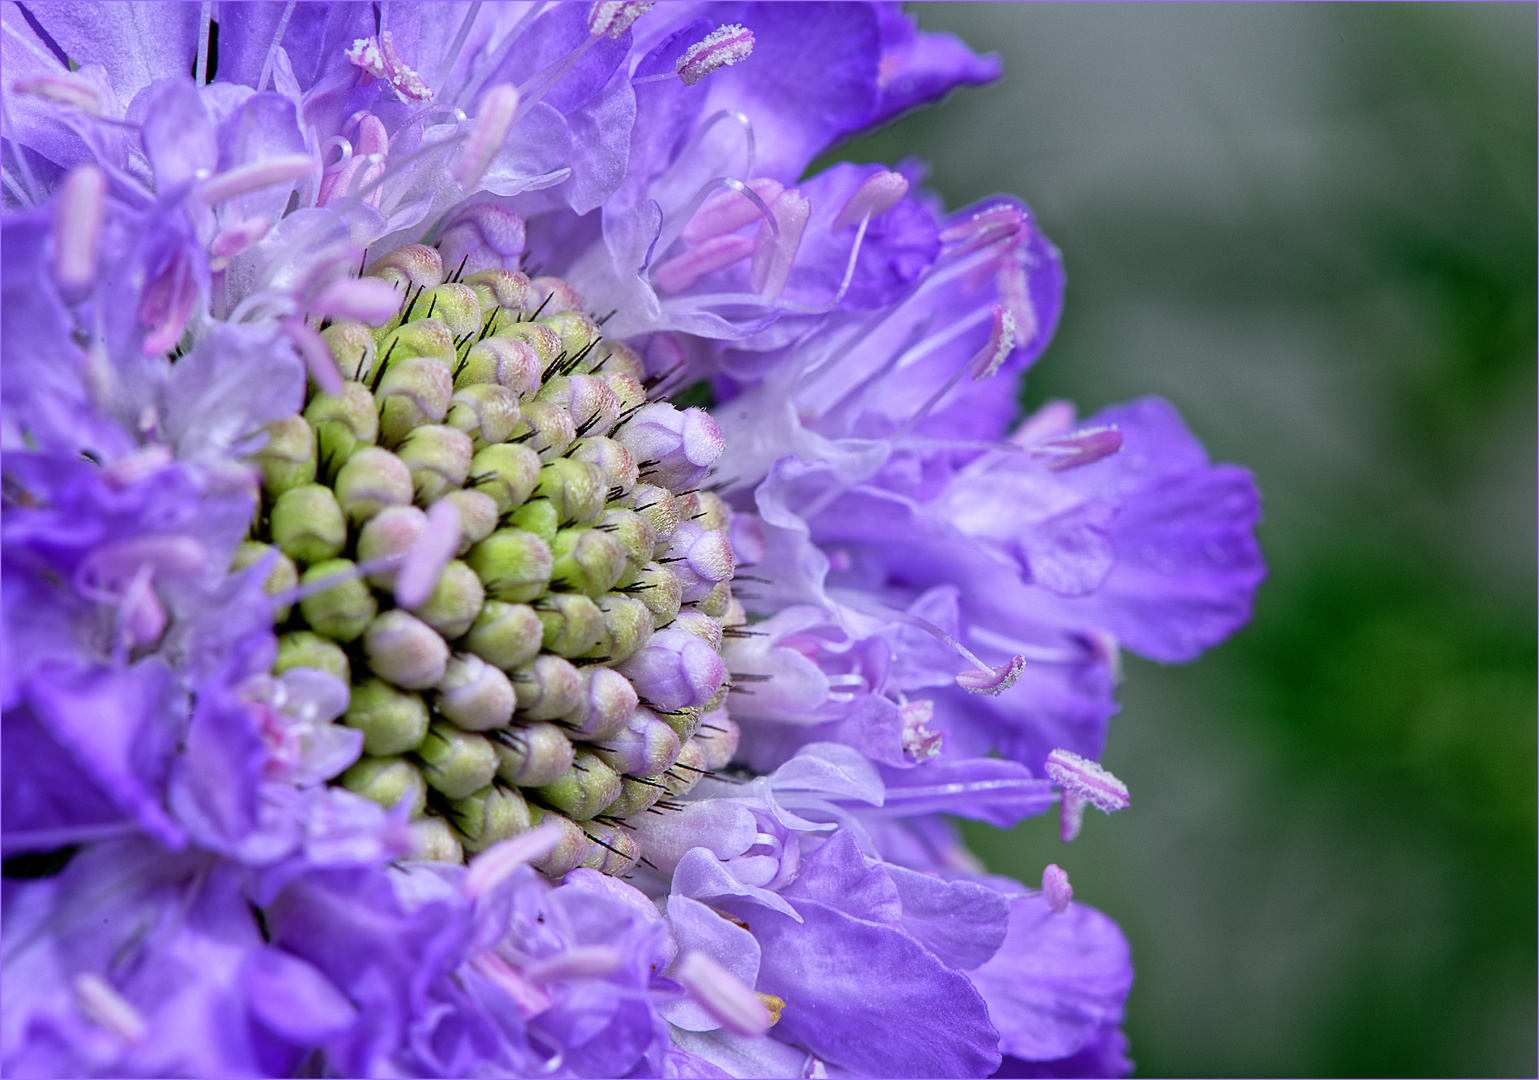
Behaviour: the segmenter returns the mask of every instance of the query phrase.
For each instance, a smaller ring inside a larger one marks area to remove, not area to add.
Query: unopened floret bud
[[[455,391],[445,421],[447,425],[465,433],[476,450],[504,442],[512,432],[520,419],[518,396],[505,386],[484,384],[464,385]]]
[[[416,753],[422,764],[423,775],[428,784],[452,800],[462,798],[487,785],[496,773],[498,762],[492,743],[479,734],[463,731],[447,723],[434,722]]]
[[[690,521],[683,521],[675,531],[668,554],[670,568],[679,576],[683,586],[682,599],[684,603],[692,603],[704,599],[719,583],[731,580],[735,567],[735,559],[727,533],[707,530]]]
[[[530,664],[539,653],[543,637],[543,625],[534,609],[522,604],[512,604],[488,599],[459,646],[506,672]]]
[[[637,357],[634,370],[628,367],[621,370],[610,370],[610,364],[606,364],[601,375],[616,397],[622,416],[630,415],[647,402],[647,393],[642,381],[644,377],[644,367]],[[626,350],[625,356],[634,357],[634,353]]]
[[[444,677],[449,653],[444,640],[436,631],[408,612],[398,609],[392,609],[378,615],[369,625],[363,636],[363,644],[369,667],[378,675],[401,687],[421,690],[434,686]]]
[[[536,496],[549,499],[564,523],[580,523],[592,520],[602,509],[606,492],[603,474],[597,466],[567,458],[557,458],[542,468],[535,491]]]
[[[528,295],[529,278],[519,271],[495,268],[488,268],[469,274],[462,280],[476,291],[484,313],[494,307],[500,307],[509,311],[516,311],[523,307]],[[508,213],[509,218],[516,216]]]
[[[521,342],[532,350],[536,361],[536,371],[541,374],[554,363],[559,353],[559,335],[550,327],[538,322],[516,322],[503,326],[499,326],[494,336],[505,340]],[[527,388],[527,393],[531,394],[537,390],[540,384],[537,377]]]
[[[414,315],[440,320],[446,325],[453,338],[460,338],[468,334],[478,333],[481,327],[481,307],[477,292],[466,283],[448,282],[429,290],[417,299]]]
[[[569,658],[586,656],[602,645],[605,634],[603,615],[593,600],[581,594],[558,592],[542,598],[536,608],[544,628],[542,647],[545,651]]]
[[[543,314],[537,321],[555,330],[559,338],[559,351],[565,352],[569,359],[574,358],[599,337],[599,329],[592,319],[579,310]]]
[[[670,795],[677,796],[686,794],[693,789],[707,770],[705,763],[706,757],[695,739],[690,739],[684,743],[673,766],[662,774],[661,780],[666,786]]]
[[[650,528],[655,541],[659,546],[668,544],[680,521],[676,498],[669,489],[650,483],[638,483],[633,491],[632,509],[644,518]]]
[[[652,462],[642,467],[643,478],[676,490],[695,486],[720,456],[726,445],[717,424],[703,409],[691,408],[680,411],[664,401],[645,405],[617,431],[614,437],[630,451],[639,463]]]
[[[340,318],[319,333],[331,354],[343,379],[350,380],[365,378],[371,373],[376,354],[376,336],[369,327],[358,321]]]
[[[581,312],[586,306],[580,293],[570,284],[561,278],[545,275],[532,279],[529,302],[538,308],[543,304],[542,313],[547,316],[562,312],[574,311]]]
[[[369,265],[365,271],[365,275],[385,279],[400,288],[404,286],[432,288],[442,281],[443,274],[441,258],[438,251],[431,247],[419,244],[411,244],[392,250]]]
[[[635,459],[627,449],[612,438],[597,435],[580,438],[569,454],[573,459],[588,462],[597,466],[603,474],[607,493],[617,491],[620,497],[629,494],[636,484],[639,473]]]
[[[554,505],[548,499],[540,498],[530,500],[507,515],[506,521],[509,525],[537,535],[549,545],[555,546],[560,529],[560,517]]]
[[[590,742],[602,742],[625,727],[638,706],[638,696],[628,680],[610,667],[595,666],[583,670],[586,681],[585,693],[577,711],[569,717],[573,738]]]
[[[451,826],[439,817],[422,817],[410,823],[412,846],[407,858],[411,860],[458,864],[464,861],[463,847]]]
[[[587,830],[593,845],[581,865],[611,876],[621,876],[630,871],[640,859],[641,851],[639,844],[629,833],[615,826],[601,823],[590,823]]]
[[[342,719],[342,723],[364,732],[364,753],[376,756],[399,754],[414,749],[423,741],[429,727],[429,715],[427,707],[419,695],[402,691],[379,679],[371,678],[353,688],[348,709]]]
[[[452,560],[444,568],[426,602],[412,609],[415,615],[442,635],[444,639],[452,641],[464,635],[471,627],[482,610],[485,599],[485,591],[478,576],[467,564],[459,560]]]
[[[389,810],[404,802],[408,807],[408,817],[421,817],[425,806],[426,786],[416,766],[400,757],[372,757],[366,756],[342,774],[338,781],[343,787],[375,802]]]
[[[553,782],[566,773],[571,766],[575,755],[572,745],[559,727],[550,723],[519,724],[495,736],[494,747],[498,760],[498,775],[505,783],[519,787],[536,787]]]
[[[515,529],[500,529],[467,552],[466,561],[481,579],[488,595],[494,599],[515,603],[530,602],[544,592],[550,580],[552,561],[550,549],[537,535]]]
[[[721,622],[694,609],[682,609],[672,624],[672,628],[684,630],[700,638],[712,647],[717,653],[721,651],[723,639]]]
[[[421,425],[440,423],[446,415],[453,392],[453,385],[449,367],[443,361],[426,357],[412,357],[394,361],[381,379],[375,392],[380,418],[380,442],[387,447],[394,447],[412,430]]]
[[[499,842],[528,831],[530,827],[530,814],[528,805],[518,791],[499,785],[491,785],[451,804],[454,820],[465,849],[473,853],[481,851]]]
[[[645,812],[667,793],[665,788],[660,782],[644,778],[622,777],[621,792],[614,802],[607,808],[606,814],[621,819]]]
[[[344,549],[347,539],[347,525],[337,499],[331,490],[318,484],[309,483],[289,489],[279,496],[271,511],[270,529],[273,540],[284,554],[299,563],[307,565],[333,558]]]
[[[641,698],[660,710],[672,710],[704,705],[716,692],[724,679],[725,667],[722,658],[706,643],[688,632],[671,628],[657,631],[645,646],[619,667],[620,672],[630,678]]]
[[[543,369],[534,346],[522,338],[492,336],[470,345],[453,370],[455,386],[463,390],[478,385],[493,385],[501,387],[518,398],[526,395],[539,386]]]
[[[647,708],[639,707],[634,710],[624,726],[606,738],[594,753],[618,773],[636,776],[649,776],[659,774],[671,766],[679,753],[681,741],[677,733],[659,716]]]
[[[498,513],[505,514],[525,503],[533,493],[540,477],[541,463],[537,454],[528,445],[500,444],[484,448],[473,456],[468,473],[468,486],[491,497],[496,504]]]
[[[312,483],[316,472],[316,445],[313,431],[301,416],[295,415],[274,422],[267,427],[268,443],[252,457],[261,469],[264,488],[270,496],[277,496],[297,486]]]
[[[723,710],[705,713],[701,720],[700,729],[693,737],[693,743],[702,755],[702,768],[718,770],[727,766],[736,752],[740,735],[738,727]]]
[[[553,879],[559,879],[582,864],[592,847],[592,841],[580,827],[560,814],[531,807],[531,823],[535,827],[552,822],[560,827],[562,835],[550,852],[543,857],[530,861],[533,867]]]
[[[652,561],[641,569],[627,589],[651,611],[655,624],[659,627],[664,627],[676,617],[682,602],[682,583],[667,567]]]
[[[620,776],[595,754],[582,753],[577,756],[569,770],[554,782],[540,786],[537,790],[540,801],[564,814],[575,821],[586,821],[600,813],[619,796],[620,788]]]
[[[630,596],[612,593],[599,600],[599,606],[604,615],[606,629],[610,643],[609,654],[611,664],[619,664],[626,660],[647,642],[656,628],[652,612],[642,601]]]
[[[353,563],[345,559],[334,559],[312,565],[301,577],[301,587],[321,584],[334,580],[333,584],[300,600],[301,613],[312,629],[325,636],[341,642],[350,642],[362,634],[377,613],[377,603],[364,581],[358,576]]]
[[[447,370],[451,370],[456,361],[454,336],[445,322],[436,318],[421,318],[427,307],[427,300],[419,300],[414,312],[417,317],[413,321],[399,325],[381,335],[377,352],[386,368],[386,378],[397,364],[409,358],[435,358]]]
[[[463,555],[475,544],[489,536],[497,528],[499,511],[496,502],[490,495],[476,490],[462,489],[445,493],[443,499],[453,503],[458,511],[461,527],[461,540],[457,553]]]
[[[503,672],[473,654],[460,654],[450,659],[443,679],[438,683],[436,699],[438,712],[462,729],[484,731],[503,725],[511,719],[516,703],[513,685]]]
[[[359,561],[365,563],[383,562],[382,566],[369,572],[368,580],[379,589],[393,589],[404,557],[419,541],[427,526],[427,514],[415,505],[387,506],[366,522],[359,533],[356,548]]]
[[[536,400],[558,404],[567,411],[582,434],[604,434],[613,425],[619,414],[618,398],[601,377],[583,374],[553,376],[546,379],[536,396]]]
[[[355,526],[366,522],[388,506],[408,506],[413,500],[413,483],[410,471],[397,456],[382,448],[370,446],[359,450],[340,468],[334,485],[337,499],[348,519]]]
[[[564,589],[577,591],[589,597],[602,597],[620,580],[627,566],[627,552],[621,541],[608,532],[586,528],[574,528],[560,531],[551,549],[553,560],[551,582]]]
[[[521,406],[521,423],[515,427],[513,437],[522,440],[527,439],[527,445],[541,455],[542,459],[548,459],[564,453],[576,437],[576,423],[564,407],[556,403],[535,400],[523,402]]]
[[[269,557],[273,560],[263,584],[263,591],[270,596],[280,595],[293,589],[298,584],[298,571],[293,560],[272,545],[251,541],[243,541],[238,547],[231,563],[231,573],[237,573],[254,565]],[[273,619],[276,624],[286,620],[290,611],[289,604],[274,608]]]
[[[355,382],[345,382],[340,395],[317,394],[306,408],[304,416],[314,429],[318,446],[318,458],[321,475],[327,478],[334,477],[343,464],[360,448],[374,444],[378,437],[378,415],[375,400],[363,384]]]
[[[402,440],[396,450],[397,455],[410,471],[416,499],[422,506],[430,503],[450,489],[460,487],[467,477],[473,453],[470,437],[463,432],[447,425],[424,425],[413,430]]]
[[[574,713],[582,704],[583,680],[576,668],[567,660],[544,652],[531,665],[511,673],[516,693],[520,720],[550,720],[561,719]]]
[[[314,668],[329,673],[345,683],[350,681],[350,666],[346,653],[336,643],[307,630],[284,634],[278,638],[278,654],[273,669],[274,675],[279,675],[291,669],[301,667]]]
[[[708,594],[695,602],[695,607],[701,612],[718,619],[723,618],[729,610],[732,599],[730,580],[717,583]]]

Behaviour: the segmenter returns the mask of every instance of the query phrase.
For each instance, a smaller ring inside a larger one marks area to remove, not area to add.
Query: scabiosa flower
[[[33,2],[4,9],[3,625],[5,1072],[65,1075],[985,1075],[1011,1069],[1070,1075],[1127,1072],[1120,1021],[1132,970],[1121,933],[1049,866],[1038,890],[983,875],[944,815],[1008,825],[1058,804],[1068,840],[1085,806],[1126,807],[1128,790],[1098,765],[1120,646],[1163,660],[1187,660],[1241,624],[1261,573],[1249,476],[1209,462],[1167,405],[1140,402],[1079,425],[1062,403],[1014,426],[1011,383],[1050,342],[1064,289],[1060,260],[1023,203],[1001,198],[949,216],[923,191],[920,165],[806,167],[840,139],[998,72],[996,63],[880,4],[71,4]],[[714,408],[668,401],[686,386]]]

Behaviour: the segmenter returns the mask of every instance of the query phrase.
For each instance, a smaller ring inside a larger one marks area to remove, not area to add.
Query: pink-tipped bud
[[[810,201],[793,189],[782,193],[770,207],[778,228],[778,234],[765,222],[758,231],[749,281],[755,291],[770,299],[777,299],[785,288],[810,212]]]
[[[413,244],[392,250],[369,265],[365,272],[365,276],[382,278],[399,287],[404,283],[414,288],[433,288],[443,282],[443,267],[440,253],[432,247],[418,244]]]
[[[569,720],[573,725],[573,737],[583,741],[602,742],[623,728],[638,707],[638,695],[627,678],[611,668],[597,666],[590,668],[586,698]]]
[[[992,323],[990,335],[984,346],[970,363],[973,381],[981,381],[995,375],[1016,344],[1016,322],[1014,316],[1003,306],[997,304],[992,306]]]
[[[589,33],[595,36],[604,35],[611,40],[618,40],[630,27],[637,20],[655,5],[647,0],[599,0],[590,7],[588,18]]]
[[[706,240],[732,232],[760,218],[764,212],[760,204],[767,208],[778,198],[784,189],[782,183],[766,177],[752,180],[745,186],[758,197],[757,203],[735,187],[713,193],[701,206],[682,230],[681,237],[688,244],[698,244]]]
[[[724,532],[706,530],[691,521],[685,521],[678,526],[673,535],[667,558],[674,573],[679,576],[683,588],[682,602],[691,603],[703,600],[719,583],[730,580],[735,568],[733,552],[730,541]]]
[[[1045,461],[1047,469],[1054,471],[1062,471],[1093,463],[1119,451],[1123,441],[1119,430],[1114,426],[1087,429],[1039,443],[1030,450],[1031,456]]]
[[[1067,909],[1072,898],[1073,892],[1067,873],[1055,864],[1049,864],[1044,870],[1042,877],[1042,888],[1044,896],[1054,913],[1061,914]]]
[[[491,87],[483,97],[469,137],[456,161],[453,172],[455,180],[465,189],[476,185],[505,141],[517,114],[519,99],[518,90],[509,83],[501,83]]]
[[[15,93],[37,96],[56,104],[95,116],[101,114],[101,99],[95,88],[77,76],[60,74],[34,76],[18,80],[10,87]]]
[[[514,269],[524,249],[525,227],[523,219],[512,211],[493,203],[475,203],[454,214],[441,231],[438,246],[445,263],[452,268],[464,267],[460,280],[476,289],[485,310],[496,304],[510,309],[519,307],[527,291],[528,279]]]
[[[408,553],[397,577],[394,591],[397,604],[408,609],[418,607],[427,601],[445,567],[457,552],[461,538],[461,522],[456,504],[447,500],[440,500],[432,505],[426,516],[426,526]]]
[[[568,771],[574,759],[573,747],[560,728],[550,723],[518,724],[506,732],[494,735],[494,746],[498,760],[498,775],[509,785],[520,787],[542,786],[553,782]]]
[[[723,67],[733,65],[745,59],[753,52],[754,40],[753,33],[740,25],[730,24],[722,26],[688,49],[678,62],[676,70],[684,85],[691,86]]]
[[[733,1034],[751,1038],[762,1036],[771,1027],[771,1015],[764,1002],[741,980],[703,952],[689,951],[681,958],[674,971],[674,977],[705,1010]]]
[[[655,776],[672,766],[678,756],[681,746],[680,739],[671,727],[646,708],[635,708],[623,728],[614,732],[599,745],[595,753],[618,773],[636,776]]]
[[[92,163],[75,168],[65,180],[56,211],[54,230],[54,272],[59,285],[66,290],[78,290],[89,286],[96,277],[98,243],[105,212],[106,178],[101,169]]]
[[[358,279],[347,278],[335,281],[325,287],[309,306],[312,312],[336,318],[355,320],[374,327],[381,327],[398,312],[401,302],[400,294],[388,283],[377,278],[366,277]]]
[[[969,668],[964,670],[956,676],[957,684],[972,693],[985,693],[995,697],[1015,684],[1024,668],[1024,658],[1018,655],[1012,657],[1003,664],[991,669]]]
[[[1075,795],[1106,813],[1125,808],[1130,804],[1128,788],[1124,783],[1099,765],[1060,747],[1052,751],[1046,759],[1045,770],[1049,778],[1062,787],[1066,795]]]
[[[210,205],[216,205],[240,195],[278,184],[290,184],[311,175],[317,167],[315,160],[303,153],[275,156],[232,168],[205,181],[199,190],[203,200]]]
[[[830,227],[830,233],[836,233],[859,222],[868,216],[874,218],[884,213],[899,202],[908,191],[909,182],[902,174],[891,171],[880,171],[867,178],[853,194],[839,213]]]
[[[914,762],[922,762],[936,756],[941,752],[944,742],[944,734],[930,730],[927,725],[934,715],[934,703],[928,699],[905,704],[899,708],[903,726],[902,742],[905,753]]]

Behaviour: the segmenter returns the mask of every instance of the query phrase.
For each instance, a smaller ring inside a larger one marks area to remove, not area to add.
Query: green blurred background
[[[1150,392],[1173,400],[1216,458],[1251,466],[1265,495],[1263,543],[1271,570],[1250,627],[1191,667],[1130,661],[1104,762],[1131,786],[1134,808],[1108,819],[1094,814],[1073,846],[1058,844],[1055,820],[1033,819],[1008,834],[970,828],[969,839],[991,868],[1033,882],[1049,860],[1067,868],[1079,898],[1116,916],[1130,938],[1138,971],[1126,1022],[1139,1075],[1536,1075],[1535,328],[1536,5],[914,4],[921,25],[1001,53],[1007,75],[831,154],[866,161],[921,155],[951,207],[1003,190],[1025,196],[1065,256],[1070,290],[1059,336],[1024,386],[1025,404],[1069,396],[1085,411]]]

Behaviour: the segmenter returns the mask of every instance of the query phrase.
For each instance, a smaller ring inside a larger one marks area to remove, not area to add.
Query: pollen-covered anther
[[[402,102],[423,102],[431,99],[433,95],[431,90],[420,76],[403,62],[396,50],[391,30],[385,30],[376,37],[355,40],[345,54],[350,63],[362,69],[369,75],[387,82]]]
[[[630,27],[637,20],[655,5],[649,0],[599,0],[590,7],[588,18],[589,34],[606,36],[611,40],[618,40]]]
[[[990,334],[985,344],[970,364],[973,381],[981,381],[995,375],[1016,344],[1016,318],[1002,305],[996,304],[992,306],[992,318]]]
[[[504,142],[517,114],[519,102],[518,90],[510,84],[499,83],[488,90],[483,97],[469,136],[456,161],[453,172],[455,180],[463,187],[468,189],[475,186]]]
[[[1042,889],[1044,897],[1054,913],[1061,914],[1066,911],[1073,896],[1073,891],[1067,873],[1055,864],[1050,864],[1043,870],[1042,881]]]
[[[1004,663],[991,669],[986,667],[966,668],[956,676],[956,682],[964,689],[974,693],[984,693],[996,696],[1013,686],[1023,671],[1025,663],[1023,656],[1013,656]]]
[[[83,289],[95,281],[98,243],[105,213],[106,176],[95,164],[86,164],[73,169],[65,179],[55,213],[53,266],[58,285],[67,290]]]
[[[1129,792],[1125,784],[1099,765],[1060,747],[1049,753],[1045,763],[1045,770],[1049,778],[1062,787],[1066,795],[1076,795],[1107,814],[1126,807],[1130,804]]]
[[[933,731],[926,726],[934,717],[934,703],[928,699],[906,703],[899,708],[903,725],[902,742],[905,753],[914,762],[923,762],[940,754],[944,744],[944,733]]]
[[[753,52],[754,38],[752,32],[738,24],[728,24],[720,27],[688,49],[676,64],[676,71],[684,85],[691,86],[723,67],[733,65],[747,58]]]
[[[1086,429],[1036,444],[1028,451],[1032,457],[1043,460],[1050,471],[1063,471],[1096,462],[1119,451],[1123,442],[1121,433],[1114,425]]]
[[[836,233],[869,217],[874,218],[880,216],[899,202],[908,191],[909,181],[900,173],[892,171],[879,171],[866,179],[852,195],[837,215],[830,227],[830,233]]]
[[[691,950],[681,957],[674,968],[673,977],[713,1017],[735,1035],[752,1038],[762,1036],[774,1022],[770,1010],[762,999],[740,979],[703,952]]]

